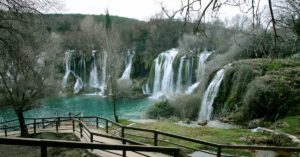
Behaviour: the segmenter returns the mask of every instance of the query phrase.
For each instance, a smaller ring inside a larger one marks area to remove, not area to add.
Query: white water
[[[149,87],[149,82],[142,87],[143,91],[143,94],[152,94],[151,98],[155,98],[155,99],[159,98],[163,96],[169,97],[175,94],[191,94],[199,85],[205,73],[205,63],[207,59],[212,53],[207,51],[200,53],[198,57],[198,64],[196,65],[197,69],[194,68],[194,63],[193,54],[189,52],[189,53],[184,55],[180,57],[179,62],[178,70],[173,69],[173,64],[174,60],[178,54],[179,49],[171,49],[167,51],[160,54],[153,62],[154,66],[154,78],[147,80],[153,80],[153,86]],[[177,71],[177,76],[174,77],[174,71]],[[174,83],[174,81],[177,77],[177,79]],[[197,78],[194,81],[193,78]]]
[[[172,64],[175,58],[178,53],[178,50],[176,49],[172,49],[162,53],[154,60],[155,64],[155,74],[154,81],[153,92],[151,98],[158,98],[164,95],[168,96],[173,94],[172,92],[174,89],[173,76],[174,74]]]
[[[150,90],[149,85],[147,82],[146,84],[142,86],[142,90],[144,95],[148,95],[151,94]]]
[[[190,94],[199,86],[200,82],[197,82],[195,83],[188,87],[188,88],[185,92],[185,94]]]
[[[92,52],[92,56],[93,60],[91,67],[92,70],[90,72],[90,76],[89,85],[94,88],[99,88],[98,73],[98,71],[96,61],[96,51],[93,50]]]
[[[66,69],[65,75],[64,75],[62,84],[63,88],[67,88],[68,78],[71,73],[76,79],[76,81],[73,88],[73,93],[75,94],[79,92],[83,87],[84,85],[82,80],[80,76],[76,75],[76,73],[75,72],[71,70],[71,60],[72,54],[74,51],[72,50],[70,51],[66,51],[65,54],[64,62],[65,64],[65,71]],[[74,65],[73,65],[74,67],[76,66]]]
[[[193,91],[200,85],[200,83],[204,78],[205,73],[206,63],[205,63],[208,58],[212,53],[207,51],[206,49],[204,52],[200,53],[200,55],[198,57],[198,61],[197,74],[197,78],[198,82],[195,83],[188,87],[186,91],[185,92],[186,94],[190,94],[194,92]]]
[[[206,63],[205,65],[205,63],[208,58],[212,53],[213,52],[208,52],[206,49],[204,52],[200,53],[200,55],[198,57],[198,67],[197,69],[198,75],[197,77],[198,81],[202,80],[205,74]]]
[[[67,51],[66,50],[64,59],[65,69],[65,75],[64,75],[62,84],[63,88],[66,88],[69,75],[70,75],[71,69],[71,60],[72,52],[74,51],[70,50],[72,51]]]
[[[187,56],[184,56],[180,58],[180,62],[178,72],[178,74],[176,86],[177,88],[176,89],[176,93],[179,94],[182,92],[182,73],[183,69],[182,71],[184,60],[186,57]]]
[[[130,76],[132,64],[132,60],[134,56],[135,53],[133,52],[128,51],[127,54],[126,58],[125,59],[125,70],[122,75],[120,79],[121,80],[130,80]]]
[[[100,88],[101,90],[100,95],[104,95],[104,92],[106,88],[106,75],[107,59],[107,52],[105,51],[103,51],[102,64],[102,73],[101,78],[102,76]]]
[[[213,106],[214,100],[218,93],[220,85],[223,79],[225,71],[230,65],[229,63],[228,65],[226,65],[216,73],[216,74],[210,83],[203,96],[200,109],[198,120],[201,121],[208,121],[211,119],[211,115],[213,110]]]
[[[77,77],[76,82],[73,88],[74,92],[74,94],[78,93],[83,87],[83,82],[81,78],[79,77]]]

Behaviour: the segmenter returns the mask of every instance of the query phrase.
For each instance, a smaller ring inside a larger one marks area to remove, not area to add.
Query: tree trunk
[[[119,123],[118,118],[118,116],[116,112],[116,101],[114,97],[113,99],[113,107],[114,117],[116,122]]]
[[[272,57],[272,62],[274,58],[277,57],[276,50],[277,52],[277,38],[278,36],[276,27],[276,23],[273,11],[272,4],[271,0],[268,0],[269,8],[270,13],[271,17],[273,32],[273,44],[272,55],[271,53]]]
[[[15,113],[17,114],[19,122],[20,128],[21,136],[27,136],[28,134],[28,129],[26,124],[25,126],[25,121],[23,111],[22,109],[15,109]]]

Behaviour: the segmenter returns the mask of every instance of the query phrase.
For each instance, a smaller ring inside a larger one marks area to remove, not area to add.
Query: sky
[[[105,10],[109,9],[109,14],[126,17],[133,18],[146,21],[155,15],[161,12],[161,4],[167,8],[165,9],[172,10],[178,10],[181,5],[181,0],[65,0],[65,8],[58,13],[69,13],[92,14],[105,14]],[[232,17],[240,12],[238,8],[227,7],[220,11],[220,17],[223,19]]]

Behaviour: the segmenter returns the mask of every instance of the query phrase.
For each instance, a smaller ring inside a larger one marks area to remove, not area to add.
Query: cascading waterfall
[[[205,68],[206,63],[205,63],[208,58],[212,53],[207,51],[206,49],[204,52],[200,53],[200,55],[198,57],[198,61],[197,74],[197,78],[198,82],[195,83],[188,87],[188,89],[184,92],[187,94],[191,94],[200,84],[201,80],[203,80],[205,74],[205,70],[206,66]]]
[[[91,89],[96,89],[96,93],[92,94],[103,95],[106,87],[106,67],[107,53],[104,51],[103,53],[99,53],[95,50],[92,51],[91,57],[86,57],[86,55],[79,52],[75,55],[73,50],[71,51],[67,51],[66,50],[64,59],[65,69],[65,74],[63,78],[62,84],[63,88],[66,88],[68,83],[68,79],[70,75],[74,76],[76,80],[74,83],[73,90],[75,94],[79,92],[80,92],[80,90],[86,87],[93,88]],[[91,68],[86,68],[89,67]]]
[[[66,51],[65,54],[64,63],[65,61],[65,70],[66,70],[65,74],[63,78],[63,84],[62,82],[63,88],[66,88],[67,87],[67,83],[69,75],[71,74],[76,78],[76,82],[73,88],[74,94],[78,93],[83,87],[83,82],[81,78],[82,77],[77,76],[75,72],[71,70],[71,61],[72,53],[75,51],[71,50],[70,51]],[[72,66],[75,67],[75,65]]]
[[[180,58],[180,62],[178,72],[178,74],[176,86],[177,87],[176,90],[177,95],[178,94],[182,92],[182,73],[183,69],[182,71],[184,60],[186,57],[187,56],[184,56]]]
[[[179,63],[179,67],[177,63],[173,64],[175,59],[178,54],[179,49],[172,49],[162,53],[154,60],[153,73],[151,76],[153,76],[153,78],[148,79],[148,83],[143,86],[143,93],[149,95],[147,94],[152,94],[151,98],[158,98],[163,95],[167,96],[171,96],[175,94],[183,94],[181,93],[191,94],[199,85],[205,73],[205,62],[211,53],[207,51],[200,53],[197,60],[198,64],[195,64],[194,61],[193,53],[189,53],[181,56],[177,61]],[[174,76],[174,71],[176,71],[178,75]],[[175,65],[179,69],[173,69]],[[149,80],[154,81],[150,83]],[[148,85],[151,84],[151,87]]]
[[[198,74],[198,78],[196,79],[201,80],[202,80],[205,74],[205,68],[206,64],[205,63],[208,58],[212,53],[213,52],[208,52],[206,49],[204,52],[200,53],[200,55],[198,57],[198,68],[197,70]]]
[[[120,79],[121,80],[130,80],[130,76],[132,64],[132,60],[134,56],[135,53],[133,52],[127,51],[127,55],[125,59],[125,69]]]
[[[213,109],[213,106],[214,100],[218,94],[219,88],[223,79],[225,71],[230,65],[229,63],[228,65],[226,65],[216,73],[216,74],[210,83],[203,96],[202,100],[199,114],[198,119],[200,121],[206,121],[210,120]]]
[[[169,50],[160,54],[154,61],[155,65],[155,71],[154,84],[153,89],[152,98],[158,98],[162,96],[163,95],[169,95],[173,93],[169,92],[174,90],[174,88],[173,77],[174,73],[172,65],[175,58],[178,53],[178,50],[176,49],[173,49]]]
[[[102,69],[101,81],[100,88],[101,90],[100,95],[104,95],[104,93],[106,86],[106,75],[107,59],[107,52],[105,51],[103,51],[102,67],[101,71]]]
[[[89,85],[94,88],[99,88],[98,73],[98,71],[96,61],[96,53],[95,55],[96,51],[94,50],[93,49],[92,54],[93,60],[91,69],[92,69],[90,73],[90,76]]]
[[[79,77],[77,77],[76,82],[73,88],[74,92],[74,94],[78,93],[83,87],[83,82],[81,78]]]
[[[73,52],[71,49],[70,51],[66,51],[65,54],[64,60],[65,68],[65,75],[64,75],[62,84],[63,88],[66,88],[69,75],[70,75],[71,69],[71,60],[72,52]]]

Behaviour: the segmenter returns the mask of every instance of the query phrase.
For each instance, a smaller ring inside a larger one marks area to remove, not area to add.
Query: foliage
[[[174,115],[174,109],[170,104],[168,101],[163,101],[159,102],[150,107],[147,112],[147,116],[150,118],[158,119],[161,118],[166,118],[170,117]]]
[[[232,120],[243,123],[255,119],[262,119],[270,121],[275,121],[287,115],[299,115],[299,86],[297,82],[299,82],[299,61],[295,60],[275,60],[272,62],[266,59],[256,59],[254,60],[244,60],[233,63],[232,68],[225,73],[224,79],[214,105],[216,109],[214,113],[219,116],[226,116]]]
[[[176,97],[174,101],[171,101],[173,108],[174,106],[175,111],[175,115],[183,119],[190,119],[194,120],[198,118],[199,108],[201,101],[200,102],[201,98],[196,94],[191,94],[193,95],[184,95]]]
[[[248,83],[250,82],[254,79],[255,75],[257,75],[253,70],[251,66],[247,65],[240,65],[234,64],[226,71],[222,82],[220,88],[218,95],[214,103],[214,113],[221,114],[228,114],[232,112],[238,110],[238,108],[242,103],[244,95],[242,94],[246,91]]]

